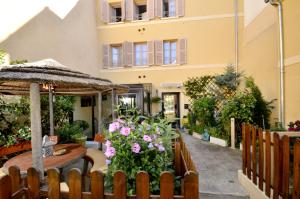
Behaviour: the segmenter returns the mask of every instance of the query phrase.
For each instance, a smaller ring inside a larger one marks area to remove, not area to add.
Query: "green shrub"
[[[89,127],[89,125],[87,121],[81,120],[77,120],[72,123],[76,125],[77,125],[84,131],[88,129]]]
[[[72,124],[66,123],[61,127],[58,129],[57,129],[55,133],[59,136],[60,143],[70,143],[74,141],[74,137],[75,137],[83,135],[83,129],[77,124]]]
[[[107,158],[106,162],[109,164],[105,182],[106,190],[111,191],[112,189],[113,175],[116,171],[121,170],[126,174],[127,180],[127,193],[130,195],[135,194],[136,182],[136,176],[139,171],[147,171],[150,177],[150,192],[153,194],[159,194],[160,187],[159,182],[160,176],[163,171],[169,171],[174,173],[173,162],[172,139],[176,138],[177,134],[168,123],[166,120],[162,119],[158,122],[148,118],[144,118],[145,120],[141,123],[139,123],[139,117],[123,117],[123,120],[119,119],[110,124],[108,131],[105,132],[107,140],[106,145],[107,148],[105,154]]]
[[[192,111],[195,115],[196,119],[198,125],[204,127],[209,127],[215,125],[214,110],[215,112],[215,104],[216,104],[214,99],[209,97],[204,97],[194,101],[192,107]]]

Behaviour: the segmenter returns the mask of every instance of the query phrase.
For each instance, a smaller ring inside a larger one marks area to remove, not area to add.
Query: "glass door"
[[[162,109],[165,117],[169,120],[174,121],[173,123],[172,121],[172,125],[174,128],[179,127],[180,123],[180,112],[179,93],[163,93],[162,96],[163,103],[162,104]]]

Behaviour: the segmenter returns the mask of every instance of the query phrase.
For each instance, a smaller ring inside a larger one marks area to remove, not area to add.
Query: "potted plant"
[[[82,132],[81,132],[74,134],[72,137],[73,141],[76,143],[81,144],[83,146],[85,146],[86,140],[87,142],[87,136]]]
[[[151,103],[157,104],[161,102],[161,98],[157,96],[155,96],[151,98]]]

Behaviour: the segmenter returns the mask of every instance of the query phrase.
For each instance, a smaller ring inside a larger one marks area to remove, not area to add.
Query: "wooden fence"
[[[91,174],[90,183],[90,192],[83,192],[82,181],[82,173],[77,169],[72,169],[68,174],[68,181],[69,191],[65,192],[61,191],[60,184],[60,172],[56,169],[51,169],[47,171],[47,177],[45,183],[40,182],[39,172],[35,169],[31,168],[27,171],[27,175],[26,179],[21,180],[20,172],[17,167],[9,167],[9,174],[0,179],[0,199],[17,199],[21,198],[30,199],[37,199],[45,197],[51,199],[69,198],[74,199],[153,199],[199,199],[199,190],[198,173],[184,143],[180,137],[175,143],[174,152],[175,150],[175,174],[183,177],[182,178],[181,195],[174,195],[174,177],[172,173],[168,172],[161,173],[160,180],[160,195],[150,195],[149,184],[149,177],[148,173],[142,171],[137,174],[136,179],[136,195],[132,196],[127,196],[126,183],[126,175],[121,171],[119,171],[114,174],[113,187],[113,193],[105,193],[104,188],[104,174],[99,171],[96,171]]]
[[[290,145],[290,138],[286,135],[280,137],[278,133],[270,133],[270,131],[263,132],[262,129],[258,128],[249,124],[243,124],[242,131],[242,138],[243,150],[242,154],[243,158],[243,172],[254,184],[258,186],[260,190],[265,192],[265,195],[270,198],[277,199],[281,197],[284,199],[292,198],[293,199],[300,199],[300,139],[296,140],[295,144],[293,148]],[[292,190],[290,194],[290,189]]]

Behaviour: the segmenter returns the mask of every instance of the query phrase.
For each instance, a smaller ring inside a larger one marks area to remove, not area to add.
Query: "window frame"
[[[110,68],[118,68],[122,67],[123,51],[122,44],[111,44],[110,47],[111,58],[110,59]],[[116,65],[114,65],[114,55],[113,51],[114,47],[116,50],[117,48],[119,52],[118,53],[118,60]]]
[[[177,60],[178,56],[178,40],[174,39],[175,40],[163,40],[163,65],[176,65],[178,64]],[[165,61],[165,53],[166,55],[165,47],[165,43],[168,43],[169,46],[168,55],[169,53],[168,58],[168,62]],[[175,44],[175,53],[175,57],[172,56],[172,52],[174,49],[172,49],[172,43]]]
[[[138,43],[134,43],[134,66],[139,67],[148,66],[148,47],[147,42],[136,42]],[[137,48],[138,44],[140,46],[145,46],[146,50],[145,51],[141,50],[139,51],[141,52],[137,53]],[[139,58],[140,64],[137,63],[137,54],[141,55],[140,56]],[[145,56],[145,60],[143,60],[144,58]],[[144,63],[146,64],[143,64]]]
[[[122,10],[122,6],[121,2],[117,2],[119,3],[110,3],[109,6],[109,23],[113,24],[116,23],[122,23],[122,12],[124,12],[123,8]],[[121,12],[121,15],[120,16],[116,16],[117,15],[113,16],[112,13],[113,15],[112,10],[118,9],[116,8],[120,8]],[[115,20],[113,20],[113,17],[115,17]],[[119,21],[118,19],[117,21],[118,17],[120,18]]]
[[[162,0],[162,18],[175,18],[177,17],[176,10],[176,0]],[[172,1],[174,5],[173,8],[174,6],[174,10],[172,10],[172,14],[173,12],[172,16],[170,15],[171,11],[170,12],[171,8],[170,10],[171,6],[170,1]],[[169,10],[165,11],[165,1],[167,1],[168,5],[168,9]],[[167,11],[167,16],[166,14]]]

